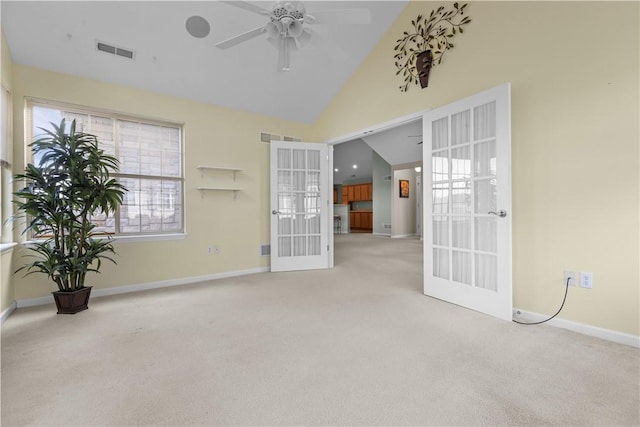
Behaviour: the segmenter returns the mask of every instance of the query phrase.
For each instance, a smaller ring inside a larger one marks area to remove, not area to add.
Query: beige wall
[[[87,284],[102,288],[252,269],[268,266],[269,258],[260,256],[259,244],[269,243],[269,168],[268,145],[259,142],[259,131],[307,137],[308,126],[181,99],[46,71],[14,64],[14,80],[15,146],[15,164],[24,166],[23,126],[24,97],[34,97],[87,106],[184,123],[185,145],[186,238],[182,240],[154,242],[116,243],[118,265],[105,264],[101,274],[88,277]],[[201,178],[197,165],[205,165],[242,168],[235,184],[244,188],[235,201],[231,192],[206,192],[203,198],[195,187],[204,184],[227,184],[232,175],[212,172]],[[25,279],[16,275],[15,298],[20,299],[44,296],[53,289],[44,275],[32,275]],[[207,255],[207,245],[217,245],[222,249],[219,255]],[[24,253],[21,249],[16,251],[16,256]],[[14,266],[20,265],[20,260],[14,261]]]
[[[437,107],[506,82],[512,83],[513,274],[514,306],[528,311],[553,314],[563,298],[563,270],[588,271],[594,274],[594,289],[571,288],[561,318],[632,334],[639,335],[639,204],[639,39],[638,35],[639,3],[632,2],[472,2],[467,10],[473,21],[463,33],[455,36],[455,47],[431,72],[429,88],[411,87],[407,93],[401,93],[392,58],[394,42],[418,14],[428,13],[440,4],[412,1],[313,127],[312,137],[319,141],[333,138],[424,109]]]

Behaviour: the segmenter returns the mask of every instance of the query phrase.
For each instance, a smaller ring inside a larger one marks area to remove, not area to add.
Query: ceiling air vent
[[[284,141],[297,142],[302,142],[302,139],[297,137],[285,136],[284,137]]]
[[[97,50],[106,53],[122,57],[133,60],[134,58],[134,51],[127,49],[110,45],[102,42],[97,41],[96,46]]]

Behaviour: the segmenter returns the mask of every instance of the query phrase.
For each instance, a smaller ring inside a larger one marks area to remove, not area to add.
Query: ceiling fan
[[[278,49],[278,71],[287,71],[291,70],[290,61],[291,52],[303,47],[313,40],[319,37],[309,26],[319,24],[368,24],[371,20],[370,10],[365,8],[349,9],[339,9],[327,11],[317,11],[312,14],[307,13],[303,4],[298,1],[279,1],[269,10],[245,1],[224,1],[224,3],[261,15],[269,19],[264,25],[215,44],[219,49],[227,49],[254,38],[263,34],[267,34],[267,40]],[[191,31],[187,25],[189,32],[196,37]]]

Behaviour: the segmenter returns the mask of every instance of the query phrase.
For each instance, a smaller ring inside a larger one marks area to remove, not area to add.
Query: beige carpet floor
[[[2,326],[1,419],[3,426],[28,425],[513,425],[639,425],[640,351],[546,325],[524,327],[422,296],[422,243],[409,239],[390,239],[361,234],[336,236],[336,268],[328,271],[259,274],[198,284],[93,299],[89,310],[73,316],[56,314],[52,305],[16,310]]]

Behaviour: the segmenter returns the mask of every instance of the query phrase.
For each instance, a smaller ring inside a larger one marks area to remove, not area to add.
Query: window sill
[[[17,244],[16,242],[11,242],[7,243],[0,243],[0,254],[4,254],[12,251],[13,249]]]
[[[134,242],[162,241],[182,240],[186,238],[186,233],[177,233],[175,234],[166,234],[144,235],[127,235],[111,236],[114,241],[125,243]]]
[[[177,233],[175,234],[160,234],[138,235],[125,235],[111,236],[111,238],[114,242],[125,243],[146,242],[165,241],[182,240],[186,238],[186,233]],[[39,240],[30,240],[23,243],[27,246]],[[103,237],[101,238],[105,239],[108,237]]]

